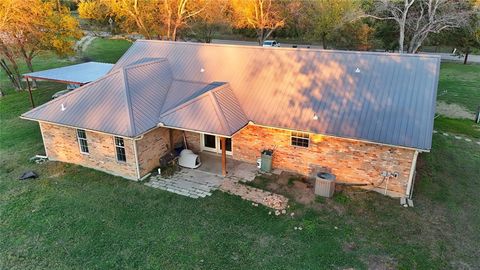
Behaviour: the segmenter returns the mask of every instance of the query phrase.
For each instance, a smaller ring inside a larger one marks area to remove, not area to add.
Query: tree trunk
[[[399,53],[403,53],[404,51],[404,40],[405,30],[404,26],[400,25],[399,40],[398,39],[399,49]]]
[[[17,91],[23,90],[23,87],[21,83],[21,79],[20,74],[18,70],[18,67],[14,59],[9,59],[12,65],[14,71],[12,72],[11,70],[6,63],[4,59],[0,59],[0,65],[7,75],[13,86]]]
[[[32,59],[27,57],[26,56],[25,61],[30,72],[34,72],[32,63]],[[31,87],[35,89],[36,87],[37,89],[37,84],[35,79],[32,79],[31,83]]]
[[[327,49],[327,47],[326,34],[322,34],[322,37],[321,35],[323,49]]]
[[[469,51],[470,53],[470,49],[471,48],[467,47],[465,53],[463,64],[466,65],[468,61]]]
[[[258,39],[259,45],[262,46],[264,41],[264,29],[262,28],[260,29],[259,30],[257,35]]]

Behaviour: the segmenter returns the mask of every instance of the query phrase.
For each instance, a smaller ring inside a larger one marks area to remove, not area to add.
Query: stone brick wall
[[[186,140],[188,145],[188,148],[194,152],[195,153],[199,153],[201,148],[200,145],[200,133],[198,133],[187,131],[172,129],[172,139],[174,144],[178,143],[182,143],[182,146],[184,141],[183,134],[185,133]]]
[[[66,127],[44,123],[40,123],[41,129],[43,133],[44,145],[49,159],[76,164],[91,168],[97,169],[115,175],[121,176],[133,180],[137,179],[136,168],[136,162],[133,147],[133,141],[129,139],[124,139],[127,162],[117,162],[114,141],[114,137],[106,134],[86,131],[87,140],[88,142],[89,154],[81,154],[75,128]]]
[[[170,146],[170,139],[169,130],[166,128],[157,128],[144,134],[142,139],[136,141],[136,145],[138,156],[140,175],[142,177],[147,174],[151,171],[159,166],[159,159],[163,156],[169,152]]]
[[[188,146],[188,148],[194,152],[194,153],[198,153],[201,151],[200,140],[200,133],[185,131],[186,139]]]
[[[233,158],[254,163],[263,149],[275,149],[272,167],[296,172],[305,175],[310,175],[320,167],[325,168],[337,176],[337,180],[343,182],[372,184],[365,188],[377,187],[377,191],[382,191],[387,186],[389,196],[400,196],[405,193],[414,154],[414,150],[379,145],[375,144],[311,134],[309,148],[291,146],[290,131],[249,125],[242,130],[233,137]],[[399,176],[383,182],[382,171],[398,172]]]

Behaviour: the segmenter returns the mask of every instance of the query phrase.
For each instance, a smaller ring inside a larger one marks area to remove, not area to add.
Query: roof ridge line
[[[140,63],[126,66],[125,67],[121,67],[121,69],[129,69],[152,64],[168,61],[166,58],[158,58],[160,59],[149,61],[144,63]]]
[[[129,91],[127,74],[125,69],[120,69],[123,73],[125,89],[125,93],[127,105],[128,112],[130,125],[130,129],[131,134],[135,134],[136,129],[134,120],[133,115],[133,111],[130,94]]]
[[[139,44],[140,42],[147,43],[154,43],[177,44],[190,45],[197,46],[201,46],[224,47],[228,47],[247,48],[261,50],[272,50],[295,51],[320,52],[324,53],[335,54],[352,54],[386,56],[415,57],[441,58],[441,55],[431,54],[413,54],[394,52],[395,53],[385,52],[363,51],[335,50],[331,50],[318,48],[304,48],[282,47],[264,47],[252,45],[233,44],[223,43],[208,43],[190,42],[188,41],[184,42],[164,40],[153,40],[139,39],[134,42]],[[298,45],[312,46],[307,44],[300,44]],[[234,40],[226,40],[229,41],[236,41]]]
[[[230,128],[230,127],[227,122],[226,118],[223,111],[220,106],[214,92],[212,91],[208,91],[209,96],[211,99],[214,105],[215,106],[213,106],[218,118],[221,120],[220,123],[223,127],[231,133],[232,131]]]
[[[116,70],[110,73],[108,73],[94,81],[83,85],[67,93],[62,95],[59,97],[34,108],[20,115],[22,116],[27,113],[31,112],[35,112],[41,108],[45,107],[45,106],[57,103],[62,100],[72,95],[79,93],[79,91],[81,91],[85,90],[87,86],[90,86],[95,84],[102,80],[103,80],[112,75],[118,72],[120,70]]]
[[[205,84],[209,84],[214,83],[212,82],[208,83],[210,82],[195,81],[191,80],[179,79],[174,78],[173,80],[177,81],[186,82],[192,83]]]

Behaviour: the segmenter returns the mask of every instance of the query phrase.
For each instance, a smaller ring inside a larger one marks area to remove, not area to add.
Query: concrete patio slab
[[[171,192],[188,197],[195,198],[210,196],[215,189],[216,191],[225,179],[222,177],[198,170],[182,168],[181,170],[170,177],[166,178],[159,176],[159,175],[151,177],[149,182],[145,183],[145,185]]]
[[[258,169],[255,164],[252,164],[240,161],[227,157],[227,177],[235,181],[239,181],[246,182],[254,180],[257,175]],[[212,153],[205,152],[201,152],[200,157],[202,164],[198,169],[199,170],[219,176],[221,176],[222,171],[221,164],[221,155]]]

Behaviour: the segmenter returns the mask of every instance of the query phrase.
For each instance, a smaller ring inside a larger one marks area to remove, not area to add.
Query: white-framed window
[[[295,132],[291,132],[291,145],[294,146],[303,147],[308,148],[310,140],[309,133]]]
[[[116,154],[117,161],[122,162],[126,162],[126,154],[124,142],[124,139],[120,137],[114,137],[115,144]]]
[[[77,139],[79,144],[80,152],[84,154],[88,154],[89,152],[88,143],[86,134],[85,130],[79,129],[77,129]]]

